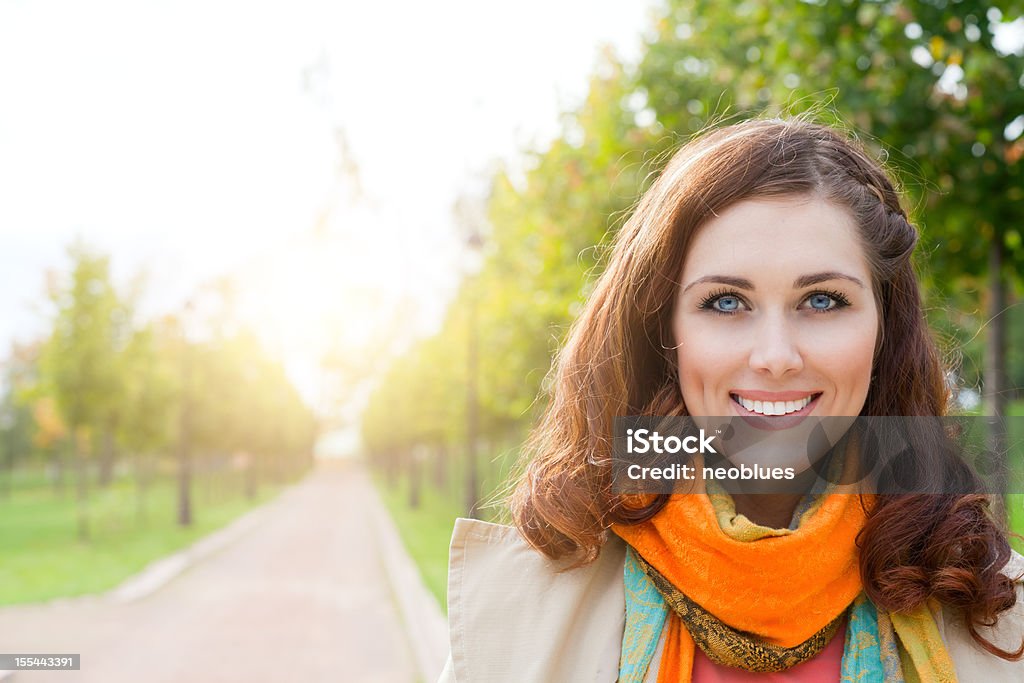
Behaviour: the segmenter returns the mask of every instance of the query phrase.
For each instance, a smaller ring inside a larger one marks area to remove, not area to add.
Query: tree
[[[124,402],[117,437],[131,455],[136,486],[136,518],[143,522],[146,517],[146,494],[150,476],[149,462],[153,455],[169,445],[173,431],[173,416],[176,412],[180,395],[180,387],[173,366],[166,329],[157,323],[151,323],[133,332],[123,353],[120,369],[123,373],[124,389]]]
[[[23,345],[12,343],[8,359],[4,364],[1,384],[3,393],[0,399],[0,466],[3,471],[3,478],[0,482],[0,497],[10,494],[13,472],[18,461],[29,454],[36,433],[32,407],[32,390],[37,381],[37,364],[39,349],[37,344]]]
[[[101,429],[121,386],[116,364],[123,328],[119,317],[122,306],[110,280],[108,258],[93,252],[81,242],[69,249],[72,267],[68,282],[52,284],[50,296],[56,311],[51,334],[44,348],[42,363],[43,385],[51,391],[63,422],[67,427],[76,475],[76,495],[79,539],[89,539],[88,482],[89,439]]]

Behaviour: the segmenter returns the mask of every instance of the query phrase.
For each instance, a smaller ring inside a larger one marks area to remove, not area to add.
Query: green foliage
[[[133,453],[154,453],[166,448],[173,432],[173,417],[178,408],[179,390],[178,379],[167,353],[160,348],[156,325],[151,323],[133,332],[123,354],[123,382],[125,398],[119,436],[121,443]]]
[[[0,465],[10,472],[20,460],[25,460],[31,453],[36,427],[32,412],[33,397],[32,392],[37,380],[38,345],[23,346],[13,343],[11,352],[3,368],[3,376],[0,384],[3,388],[3,393],[0,399]],[[6,488],[0,486],[0,494],[8,492]]]
[[[705,127],[708,116],[729,111],[740,118],[771,110],[797,114],[816,111],[852,124],[870,146],[884,146],[890,162],[914,196],[925,231],[934,285],[946,296],[976,282],[986,271],[989,242],[1001,239],[1008,251],[1007,275],[1022,272],[1024,250],[1014,217],[1024,193],[1019,160],[1024,152],[1024,137],[1007,138],[1004,132],[1024,111],[1024,49],[1015,54],[999,54],[992,41],[997,27],[1021,13],[1021,3],[959,2],[778,2],[747,0],[735,6],[701,0],[670,0],[641,65],[637,82],[663,129],[684,137]]]
[[[108,259],[90,251],[81,243],[68,250],[72,260],[72,270],[69,282],[53,286],[50,293],[56,312],[52,333],[44,349],[41,365],[44,386],[52,392],[65,423],[73,430],[96,425],[116,407],[122,388],[117,366],[118,356],[124,345],[126,311],[110,280]]]

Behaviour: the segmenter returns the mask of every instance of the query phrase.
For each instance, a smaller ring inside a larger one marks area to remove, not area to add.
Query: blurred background
[[[512,8],[484,2],[64,2],[0,1],[0,652],[94,652],[81,680],[157,679],[146,658],[124,663],[126,633],[173,621],[160,647],[207,652],[186,663],[196,680],[280,679],[274,664],[254,661],[263,649],[252,625],[286,621],[321,668],[288,667],[295,680],[316,680],[345,666],[335,680],[428,680],[443,638],[447,545],[456,516],[503,520],[500,499],[524,439],[542,407],[550,362],[601,268],[604,250],[673,149],[708,125],[756,116],[806,113],[853,130],[901,180],[923,237],[919,262],[930,319],[943,345],[961,411],[989,415],[1024,415],[1023,235],[1024,2],[810,0],[798,2],[527,0]],[[370,597],[391,645],[354,647],[367,608],[355,595]],[[225,616],[208,638],[192,637],[170,606]],[[253,615],[253,599],[284,588],[272,612]],[[396,582],[426,596],[421,612],[406,612],[412,602]],[[1024,507],[1009,497],[1010,524],[1024,530]],[[196,542],[226,537],[216,551],[193,552]],[[249,608],[214,600],[234,590]],[[17,672],[16,680],[44,680],[44,672]],[[85,634],[98,618],[108,629]]]

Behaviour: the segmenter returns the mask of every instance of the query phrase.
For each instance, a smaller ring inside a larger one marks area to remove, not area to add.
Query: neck
[[[795,480],[788,482],[784,491],[779,491],[780,487],[777,482],[770,481],[760,484],[747,485],[731,493],[737,514],[742,514],[756,524],[775,529],[785,529],[790,526],[794,512],[802,499],[811,490],[818,475],[812,467],[796,475]]]
[[[793,514],[802,497],[802,494],[745,494],[737,493],[732,495],[735,505],[736,512],[745,516],[754,523],[771,528],[780,529],[788,528],[791,522]]]

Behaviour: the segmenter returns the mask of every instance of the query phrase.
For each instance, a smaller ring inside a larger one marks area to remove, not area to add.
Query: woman
[[[551,404],[530,440],[528,464],[510,500],[515,528],[459,519],[452,542],[449,581],[450,659],[441,680],[475,683],[479,681],[1024,681],[1024,604],[1021,591],[1024,559],[1012,552],[983,495],[849,495],[830,489],[818,495],[717,493],[701,480],[691,494],[624,495],[613,490],[610,462],[615,417],[635,415],[733,416],[774,421],[787,416],[944,416],[950,396],[923,314],[911,256],[918,238],[885,171],[856,145],[832,129],[801,121],[761,120],[720,128],[688,144],[676,154],[617,236],[609,262],[558,360]],[[936,461],[925,476],[961,481],[969,476],[962,465]]]

